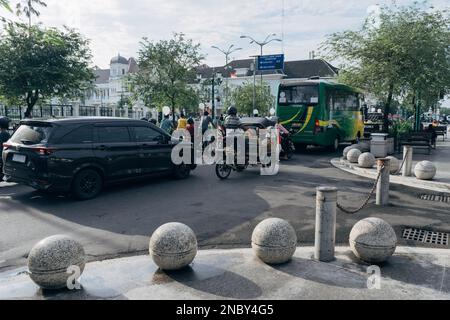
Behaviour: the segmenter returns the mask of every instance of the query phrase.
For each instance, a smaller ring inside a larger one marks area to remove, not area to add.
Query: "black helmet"
[[[2,117],[4,116],[0,117],[0,128],[7,129],[9,128],[9,125],[11,121],[8,117]]]
[[[229,106],[227,113],[228,115],[232,115],[236,116],[237,115],[237,111],[236,107],[232,106],[230,108]]]

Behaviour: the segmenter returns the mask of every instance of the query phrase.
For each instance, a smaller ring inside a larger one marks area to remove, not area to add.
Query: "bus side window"
[[[328,115],[328,120],[334,120],[334,106],[333,91],[327,91],[326,94],[326,109],[329,116]]]
[[[348,109],[346,105],[347,100],[344,92],[336,92],[335,96],[334,97],[334,107],[335,111],[345,111]]]
[[[326,107],[328,111],[334,111],[333,98],[333,93],[331,91],[327,91],[326,96]]]

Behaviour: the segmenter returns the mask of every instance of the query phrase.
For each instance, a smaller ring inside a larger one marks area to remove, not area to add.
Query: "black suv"
[[[36,189],[45,191],[70,192],[79,199],[85,200],[94,198],[100,193],[104,185],[144,176],[165,173],[171,173],[178,179],[189,178],[191,166],[183,165],[175,166],[171,159],[172,148],[179,142],[172,139],[167,133],[150,123],[139,120],[108,118],[73,118],[57,120],[28,120],[22,121],[20,126],[9,141],[4,145],[2,157],[4,165],[3,169],[6,181],[19,183],[28,185]]]

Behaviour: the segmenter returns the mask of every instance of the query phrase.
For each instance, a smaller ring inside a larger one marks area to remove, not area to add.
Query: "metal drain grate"
[[[450,196],[433,195],[425,194],[420,196],[420,199],[429,201],[442,202],[446,203],[450,203]]]
[[[436,232],[417,229],[409,228],[404,230],[403,234],[403,238],[407,240],[411,240],[424,243],[449,246],[449,240],[450,236],[448,233]]]

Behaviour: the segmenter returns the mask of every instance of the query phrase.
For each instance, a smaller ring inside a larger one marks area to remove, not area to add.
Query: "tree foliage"
[[[254,106],[253,102],[254,92],[254,88],[253,83],[244,83],[243,86],[233,89],[231,95],[231,102],[238,110],[240,114],[249,116],[253,115]],[[274,106],[275,98],[271,95],[270,90],[268,90],[267,84],[256,84],[255,91],[255,107],[259,112],[261,114],[268,114],[270,109]]]
[[[195,78],[195,69],[204,58],[200,53],[200,44],[194,44],[191,39],[186,39],[185,35],[181,33],[175,33],[171,39],[153,42],[144,37],[142,42],[138,60],[139,70],[131,79],[133,92],[136,96],[147,104],[150,103],[154,105],[161,106],[167,105],[171,107],[174,115],[176,107],[183,108],[191,106],[199,101],[195,90],[189,85]]]
[[[47,5],[44,1],[40,0],[22,0],[17,3],[16,8],[16,15],[20,17],[23,13],[26,16],[29,22],[29,27],[31,27],[31,20],[32,16],[40,17],[40,11],[38,11],[37,7],[39,6],[43,7],[47,7]]]
[[[11,12],[12,12],[11,7],[10,9],[9,1],[7,0],[0,0],[0,7],[2,7]]]
[[[421,102],[431,105],[435,104],[439,100],[440,93],[450,92],[450,57],[449,53],[450,35],[450,25],[449,12],[445,10],[440,11],[424,8],[424,4],[415,4],[408,7],[380,7],[379,15],[373,15],[366,20],[361,29],[354,31],[347,31],[331,34],[321,47],[324,57],[340,62],[341,71],[340,80],[348,84],[362,88],[371,93],[384,102],[386,108],[385,112],[386,118],[394,100],[415,104],[418,95]]]
[[[72,29],[66,28],[62,31],[54,28],[45,29],[39,25],[30,27],[23,24],[10,23],[5,27],[5,32],[0,39],[0,55],[2,59],[0,66],[0,94],[10,99],[19,98],[27,104],[25,116],[30,117],[34,106],[39,99],[56,97],[67,98],[78,96],[84,91],[90,87],[95,76],[89,67],[91,63],[91,55],[87,40],[80,34]]]

